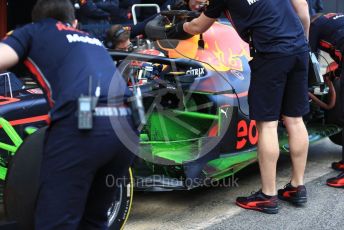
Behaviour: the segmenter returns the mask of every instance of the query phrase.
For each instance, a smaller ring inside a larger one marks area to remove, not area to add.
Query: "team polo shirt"
[[[301,52],[308,51],[308,45],[304,33],[302,24],[299,18],[296,14],[289,0],[210,0],[209,5],[204,13],[207,17],[214,18],[219,18],[221,14],[224,10],[226,15],[243,40],[247,42],[249,41],[249,35],[251,34],[254,46],[257,51],[261,53],[272,53],[289,55]]]
[[[130,94],[122,77],[117,73],[113,61],[100,41],[84,32],[75,29],[61,22],[51,19],[43,19],[45,20],[30,24],[16,30],[2,42],[13,48],[20,58],[33,74],[46,93],[48,101],[52,109],[50,113],[52,120],[56,120],[65,116],[71,113],[75,113],[77,98],[81,95],[89,95],[89,79],[92,75],[93,85],[92,94],[95,95],[95,89],[99,84],[100,88],[100,101],[106,102],[108,98],[109,88],[111,82],[111,97],[119,100],[123,100],[122,95],[129,96]]]
[[[310,32],[310,45],[313,52],[317,52],[318,48],[330,54],[333,59],[339,64],[341,57],[341,52],[344,48],[344,14],[340,13],[330,13],[321,16],[311,23]]]

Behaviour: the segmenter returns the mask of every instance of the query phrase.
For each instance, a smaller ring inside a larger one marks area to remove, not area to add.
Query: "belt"
[[[116,116],[114,117],[122,116],[126,116],[131,115],[131,109],[127,107],[96,107],[94,111],[94,116],[103,117],[107,117]]]

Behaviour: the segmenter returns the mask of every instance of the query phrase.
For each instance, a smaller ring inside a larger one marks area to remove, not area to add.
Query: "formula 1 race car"
[[[249,119],[248,102],[247,97],[250,80],[250,69],[248,63],[250,58],[248,45],[242,41],[231,25],[222,23],[215,23],[206,33],[184,40],[166,39],[165,25],[171,22],[175,22],[195,17],[195,12],[177,10],[160,13],[162,14],[147,25],[146,32],[148,39],[153,39],[155,50],[149,49],[152,43],[141,49],[140,53],[155,53],[154,57],[135,54],[122,57],[120,53],[110,52],[117,61],[125,59],[125,63],[135,60],[122,71],[123,76],[128,71],[135,76],[143,94],[148,121],[147,125],[141,130],[141,144],[139,156],[134,164],[135,186],[136,190],[153,191],[159,191],[189,189],[207,184],[230,176],[257,160],[256,146],[258,139],[258,134],[255,121]],[[333,71],[328,72],[324,81],[316,75],[312,65],[309,80],[309,91],[311,107],[311,112],[303,118],[307,124],[310,142],[312,143],[328,136],[337,144],[341,144],[340,131],[339,103],[337,95],[339,91],[339,79],[333,77]],[[285,153],[289,153],[288,139],[282,121],[279,126],[280,151]],[[168,58],[158,56],[162,51]]]
[[[126,79],[130,87],[140,89],[146,114],[147,123],[138,127],[140,131],[140,150],[133,166],[134,182],[129,169],[127,179],[119,185],[118,193],[109,210],[109,226],[114,229],[120,228],[126,221],[131,206],[133,183],[137,190],[152,191],[163,191],[189,189],[208,184],[230,176],[257,161],[256,145],[258,140],[258,134],[255,121],[249,119],[249,114],[247,98],[250,80],[249,55],[248,45],[242,41],[231,25],[216,22],[206,33],[184,40],[166,39],[165,25],[172,21],[187,20],[191,17],[188,11],[168,11],[160,14],[157,19],[148,24],[146,30],[147,38],[137,42],[136,51],[132,53],[108,51],[117,64],[119,73]],[[5,191],[5,207],[8,218],[16,220],[23,230],[32,228],[32,212],[28,214],[28,210],[33,210],[38,187],[37,182],[44,129],[34,133],[21,145],[27,126],[41,126],[47,113],[48,109],[43,96],[37,88],[29,89],[22,87],[11,95],[1,94],[0,101],[0,123],[2,130],[0,137],[1,158],[3,162],[3,180],[6,174]],[[304,119],[306,123],[311,143],[329,136],[336,144],[341,144],[339,136],[341,131],[336,94],[339,90],[338,77],[328,77],[325,82],[310,76],[310,95],[311,111]],[[286,131],[281,121],[279,127],[280,150],[285,153],[289,152]],[[130,145],[127,141],[123,133],[123,143]],[[7,172],[8,162],[15,153]],[[0,79],[10,78],[7,74]],[[11,140],[15,145],[6,144]],[[331,75],[334,71],[330,71],[326,76]],[[7,81],[4,85],[11,88]]]

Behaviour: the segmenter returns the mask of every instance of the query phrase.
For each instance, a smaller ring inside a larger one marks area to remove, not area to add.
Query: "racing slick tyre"
[[[123,176],[125,177],[120,179],[119,183],[116,184],[117,190],[116,195],[114,201],[111,205],[108,212],[109,220],[109,229],[113,230],[122,229],[123,229],[124,226],[129,216],[131,208],[133,197],[134,181],[132,171],[130,167],[125,176]]]
[[[342,118],[341,117],[342,112],[341,105],[340,86],[340,80],[339,78],[335,78],[333,81],[333,85],[334,85],[337,97],[336,98],[336,103],[334,108],[330,110],[325,111],[325,123],[330,124],[335,124],[341,126],[339,127],[343,127],[344,126],[344,122]],[[329,137],[332,142],[338,145],[342,145],[342,132],[341,132],[339,133],[338,133]]]
[[[44,127],[26,138],[12,159],[9,166],[5,183],[4,196],[4,206],[7,220],[17,222],[18,229],[25,230],[34,230],[34,215],[36,202],[39,186],[39,182],[40,168],[42,157],[44,139],[47,128]],[[133,179],[130,167],[126,176],[113,184],[114,188],[117,188],[117,192],[111,205],[108,212],[109,220],[109,230],[121,229],[124,225],[129,215],[133,194]],[[108,185],[112,187],[111,180],[108,180]]]
[[[329,139],[335,144],[339,145],[343,145],[341,138],[342,138],[341,135],[342,137],[342,132],[336,134],[335,135],[329,136]]]

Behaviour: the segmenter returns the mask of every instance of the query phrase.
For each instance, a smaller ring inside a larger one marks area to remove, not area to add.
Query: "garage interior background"
[[[0,0],[0,37],[3,37],[7,31],[13,30],[16,26],[24,24],[30,22],[32,8],[36,0]],[[325,9],[325,12],[344,12],[344,0],[323,0]]]

